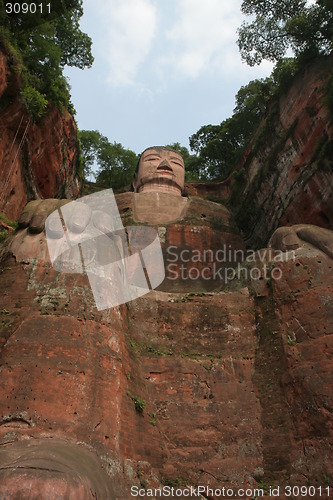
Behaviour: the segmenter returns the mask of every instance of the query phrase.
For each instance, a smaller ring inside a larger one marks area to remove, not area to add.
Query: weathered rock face
[[[71,500],[97,498],[115,498],[113,487],[110,479],[101,467],[98,459],[95,454],[81,446],[69,445],[65,440],[47,439],[32,439],[9,443],[2,457],[1,466],[3,470],[1,476],[0,493],[3,498],[28,498],[32,492],[33,498],[66,498]],[[20,466],[16,467],[19,462]]]
[[[198,196],[210,199],[222,200],[227,201],[230,196],[233,183],[233,178],[229,177],[226,181],[216,182],[189,182],[185,183],[185,193],[189,196]]]
[[[0,203],[0,210],[10,218],[16,220],[27,202],[37,198],[64,197],[77,197],[79,193],[79,181],[76,173],[78,158],[78,153],[76,127],[73,117],[66,111],[61,114],[57,108],[50,109],[44,117],[37,123],[32,122],[19,98],[20,86],[20,75],[14,72],[9,57],[0,51],[0,139],[1,143],[0,154],[0,172],[1,180]]]
[[[286,432],[289,426],[291,448],[283,455],[289,464],[290,482],[301,481],[302,476],[308,477],[311,484],[322,481],[324,476],[332,478],[333,472],[331,456],[332,442],[332,414],[333,395],[332,391],[333,305],[332,270],[333,260],[326,258],[321,251],[308,250],[296,253],[296,259],[283,264],[281,268],[288,279],[275,281],[273,285],[273,294],[275,307],[277,334],[283,350],[283,363],[280,369],[281,392],[285,401],[280,412],[282,419],[281,431]],[[268,444],[266,458],[267,467],[274,473],[274,457]],[[266,316],[266,343],[272,326]]]
[[[280,99],[276,106],[262,123],[252,143],[246,151],[236,171],[236,178],[229,201],[248,244],[257,248],[266,244],[273,231],[279,226],[303,223],[314,224],[331,229],[333,222],[333,167],[332,163],[333,145],[333,130],[332,119],[326,104],[328,79],[331,75],[333,60],[331,56],[311,64],[295,78],[290,88]]]
[[[34,484],[34,498],[47,498],[52,487],[63,499],[67,493],[70,498],[99,496],[114,499],[129,499],[131,486],[194,485],[241,487],[254,487],[259,480],[271,484],[309,484],[319,485],[333,477],[331,454],[332,438],[331,342],[333,323],[332,259],[325,252],[300,238],[306,233],[298,228],[297,245],[288,234],[276,238],[278,247],[288,244],[295,247],[294,254],[289,253],[286,261],[272,265],[272,255],[257,262],[258,267],[268,264],[270,271],[281,269],[281,279],[233,280],[228,290],[218,292],[176,293],[157,291],[120,307],[102,312],[96,311],[87,276],[56,273],[48,264],[44,234],[33,235],[22,230],[21,246],[33,248],[38,258],[30,260],[22,254],[20,263],[9,255],[1,262],[1,378],[7,382],[0,389],[0,475],[1,493],[15,498],[25,493],[28,484]],[[202,200],[192,200],[192,209],[187,211],[187,226],[180,221],[165,225],[167,239],[180,227],[190,228],[198,208],[202,215]],[[131,217],[132,195],[121,195],[118,199],[125,223]],[[65,473],[69,457],[79,457],[81,448],[85,458],[71,458],[71,474]],[[45,473],[56,461],[59,474]],[[205,202],[206,217],[216,204]],[[44,450],[48,442],[54,443],[54,449]],[[306,228],[307,241],[314,233]],[[17,461],[24,467],[17,470]]]
[[[208,484],[217,486],[221,481],[230,485],[254,484],[253,475],[261,474],[260,407],[252,379],[256,341],[255,332],[254,304],[246,289],[235,293],[192,297],[184,304],[181,295],[156,292],[125,307],[104,314],[96,313],[87,280],[83,277],[56,274],[46,263],[17,264],[10,259],[2,263],[2,293],[15,285],[17,302],[13,305],[8,294],[4,296],[1,335],[1,374],[6,383],[1,389],[0,408],[1,423],[0,428],[1,443],[29,441],[62,439],[64,449],[81,445],[84,450],[90,447],[108,473],[115,492],[114,498],[129,498],[129,486],[142,483],[159,485],[164,479],[176,483],[181,479],[190,484]],[[23,492],[25,481],[15,473],[15,461],[9,461],[7,447],[3,445],[0,455],[2,493],[16,492],[15,483]],[[44,464],[52,462],[49,454],[44,454],[43,459],[36,463],[34,471],[29,472],[29,461],[26,467],[26,480],[37,477],[42,485]],[[74,481],[65,477],[70,492],[76,492]],[[134,406],[145,400],[145,407],[142,414]],[[43,491],[48,491],[50,479],[46,478]],[[73,474],[79,474],[80,469],[72,466]],[[64,462],[61,454],[57,461]]]
[[[325,253],[304,240],[299,247],[284,254],[287,259],[283,262],[276,263],[272,272],[281,279],[272,279],[267,286],[260,287],[252,281],[250,289],[254,294],[257,312],[257,326],[258,342],[253,380],[258,388],[262,412],[261,421],[263,426],[262,437],[263,465],[267,482],[274,482],[278,476],[285,474],[290,484],[302,484],[305,476],[309,484],[323,484],[321,477],[332,477],[331,456],[332,436],[332,413],[331,408],[333,395],[331,381],[333,318],[332,259]]]
[[[327,498],[325,487],[333,482],[332,451],[332,375],[333,291],[332,282],[333,232],[304,225],[278,229],[270,241],[271,249],[264,249],[243,265],[241,273],[231,272],[226,283],[219,275],[214,283],[211,262],[225,267],[229,260],[219,250],[246,251],[228,208],[191,195],[187,200],[164,193],[147,193],[137,201],[133,192],[116,197],[124,225],[152,224],[158,231],[166,262],[176,263],[177,279],[167,278],[160,289],[118,308],[97,312],[86,275],[60,274],[50,267],[44,233],[34,234],[43,228],[42,210],[36,216],[27,210],[25,228],[18,232],[0,262],[0,372],[5,384],[0,384],[0,496],[12,498],[85,498],[129,499],[131,485],[139,488],[202,485],[212,488],[231,487],[237,496],[237,488],[264,485],[311,485],[323,488],[318,498]],[[247,156],[249,181],[243,186],[236,180],[238,207],[245,208],[251,194],[254,209],[243,213],[250,222],[247,234],[252,243],[266,242],[275,225],[290,213],[287,223],[311,221],[327,226],[331,216],[330,194],[326,189],[331,179],[326,149],[316,157],[313,152],[314,138],[324,130],[330,138],[326,112],[318,100],[319,92],[311,85],[317,119],[312,126],[300,108],[304,130],[298,122],[289,130],[294,118],[284,103],[277,128],[280,142],[274,170],[266,171],[253,152]],[[311,190],[311,208],[298,199],[303,212],[293,200],[303,196],[302,183]],[[194,267],[200,274],[190,280],[182,279],[179,264],[185,264],[185,272]],[[289,97],[304,103],[309,101],[291,90]],[[285,149],[289,143],[294,160],[290,163]],[[283,252],[284,259],[274,259],[274,248]],[[267,150],[262,150],[262,162],[272,159]],[[298,169],[290,168],[304,157],[306,161]],[[321,78],[309,70],[309,82]],[[204,193],[200,186],[193,186],[193,194]],[[214,258],[201,261],[208,249]],[[200,498],[220,498],[212,492]],[[326,181],[315,190],[311,182],[318,182]],[[215,192],[224,197],[223,185]],[[57,202],[50,199],[46,211]],[[282,121],[289,132],[284,136]],[[235,253],[229,264],[236,264]],[[313,151],[306,149],[309,140]]]

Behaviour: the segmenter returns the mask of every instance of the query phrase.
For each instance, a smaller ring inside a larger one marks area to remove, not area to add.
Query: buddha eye
[[[156,161],[161,159],[158,157],[148,157],[150,158],[147,158],[144,160],[149,162],[150,161]]]

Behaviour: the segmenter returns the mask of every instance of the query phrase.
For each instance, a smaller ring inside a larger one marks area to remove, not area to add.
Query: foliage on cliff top
[[[198,156],[198,162],[202,171],[204,171],[208,179],[215,180],[223,180],[230,174],[263,118],[269,107],[272,108],[272,102],[280,96],[286,89],[299,69],[299,62],[293,58],[284,58],[277,63],[270,77],[251,81],[246,85],[240,88],[235,98],[235,106],[233,115],[218,125],[205,125],[189,138],[190,146]]]
[[[243,23],[239,31],[238,43],[242,59],[252,66],[260,63],[265,59],[274,62],[279,61],[291,49],[297,57],[306,58],[324,54],[328,54],[332,51],[333,37],[333,0],[316,0],[314,4],[304,0],[249,0],[243,0],[241,7],[242,12],[248,16],[255,16],[251,23]]]
[[[11,55],[16,64],[16,70],[22,72],[22,98],[28,110],[37,119],[42,115],[48,102],[73,110],[70,104],[69,86],[63,74],[63,68],[67,65],[82,68],[92,66],[93,58],[91,51],[91,38],[80,30],[79,22],[83,13],[82,0],[55,0],[49,4],[46,0],[38,2],[36,12],[24,12],[22,4],[0,0],[0,48]],[[20,9],[14,12],[14,5],[21,5]]]
[[[93,174],[96,178],[97,184],[103,188],[113,188],[115,191],[122,187],[130,184],[136,168],[138,157],[135,152],[125,148],[119,143],[110,143],[107,137],[103,136],[100,132],[84,130],[79,132],[79,136],[81,145],[83,162],[84,175],[88,177]],[[93,168],[97,164],[97,171],[95,175]]]
[[[252,81],[240,89],[236,96],[236,104],[233,115],[218,125],[205,125],[189,138],[191,148],[198,156],[199,170],[205,173],[209,180],[223,180],[231,173],[254,134],[263,118],[276,109],[276,102],[281,95],[285,93],[296,73],[312,59],[327,55],[332,51],[333,35],[333,0],[317,0],[313,5],[305,0],[282,0],[278,3],[274,0],[243,0],[241,10],[246,15],[255,17],[251,23],[244,23],[239,30],[238,43],[242,58],[250,65],[259,64],[264,58],[277,63],[269,78]],[[331,110],[333,101],[330,83],[327,87],[327,107]],[[288,49],[292,49],[297,57],[293,58],[284,57]],[[268,132],[270,119],[268,119],[266,128]]]

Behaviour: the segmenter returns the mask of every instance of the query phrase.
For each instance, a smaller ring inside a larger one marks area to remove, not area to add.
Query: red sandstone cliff
[[[38,198],[63,197],[67,198],[79,196],[79,181],[77,174],[78,153],[76,127],[73,117],[66,111],[61,112],[55,107],[50,107],[47,113],[38,123],[34,123],[27,112],[19,97],[20,87],[20,74],[14,71],[14,66],[10,56],[0,51],[0,183],[0,211],[5,213],[10,219],[17,219],[26,203],[32,199]]]
[[[156,291],[125,305],[101,312],[96,311],[87,276],[56,273],[45,260],[17,262],[9,254],[1,263],[0,359],[2,380],[7,381],[0,388],[0,492],[14,499],[27,496],[33,483],[32,499],[49,498],[50,486],[62,498],[107,498],[111,500],[128,500],[130,486],[153,487],[162,483],[177,486],[202,484],[211,487],[252,488],[257,484],[326,486],[332,482],[332,304],[331,258],[317,248],[307,245],[295,252],[295,257],[275,265],[282,270],[282,278],[233,284],[233,290],[211,293],[169,293]],[[43,234],[30,236],[41,249],[45,242]],[[93,485],[92,475],[107,473],[98,485]],[[89,471],[83,469],[79,458],[85,452]],[[62,493],[63,484],[68,485],[72,497]],[[174,235],[178,228],[171,224],[166,231]],[[78,490],[77,477],[83,482],[84,494]],[[67,466],[68,455],[71,459],[70,475]],[[187,239],[180,248],[189,248]],[[217,500],[217,495],[203,497]],[[112,487],[115,493],[104,493]]]
[[[259,247],[266,243],[269,237],[278,226],[299,223],[314,224],[331,229],[333,222],[333,164],[332,160],[333,148],[333,130],[332,117],[327,105],[327,87],[332,71],[333,55],[311,63],[296,76],[289,89],[279,100],[276,107],[263,121],[237,168],[236,179],[229,205],[235,210],[237,221],[241,227],[249,244]]]
[[[234,171],[227,180],[217,183],[186,183],[187,194],[214,197],[225,201],[233,212],[248,244],[257,248],[266,244],[269,238],[276,228],[282,225],[291,225],[299,223],[315,224],[327,228],[333,228],[333,135],[332,112],[328,110],[327,98],[329,81],[332,71],[333,55],[310,63],[295,77],[289,88],[272,107],[263,121]]]
[[[284,262],[270,263],[271,269],[282,269],[282,279],[235,281],[226,290],[215,292],[194,290],[195,283],[178,290],[156,291],[121,307],[101,312],[96,310],[86,276],[57,273],[47,262],[15,258],[7,254],[1,262],[0,361],[3,384],[0,389],[0,494],[19,490],[26,496],[34,484],[34,498],[50,498],[45,492],[48,484],[62,497],[63,482],[70,485],[73,498],[92,498],[129,499],[129,486],[190,485],[252,487],[258,484],[326,486],[332,483],[332,341],[333,337],[332,258],[316,247],[305,245]],[[325,227],[332,219],[332,168],[329,156],[316,150],[322,136],[327,147],[332,136],[332,129],[322,100],[326,69],[313,66],[300,76],[280,103],[280,116],[273,119],[270,144],[255,151],[253,145],[249,148],[241,165],[245,173],[244,184],[236,179],[232,196],[242,227],[252,242],[265,241],[274,227],[281,222],[316,222]],[[213,248],[238,238],[225,207],[192,199],[187,216],[175,224],[159,226],[161,240],[182,250]],[[127,194],[118,196],[119,208],[124,218],[124,225],[134,223]],[[31,247],[41,251],[44,235],[28,235],[33,243]],[[312,118],[306,108],[312,102]]]

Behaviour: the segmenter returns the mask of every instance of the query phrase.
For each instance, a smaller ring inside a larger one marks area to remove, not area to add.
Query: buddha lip
[[[157,171],[161,171],[173,173],[173,171],[170,167],[166,166],[159,166],[158,168],[157,166]]]
[[[164,177],[173,178],[174,176],[173,172],[169,170],[165,170],[163,169],[164,170],[160,170],[158,171],[158,175],[162,180],[163,178]]]
[[[172,175],[172,172],[168,170],[160,170],[159,173],[164,173],[165,174]]]

